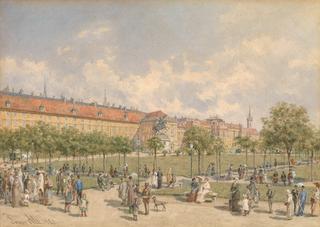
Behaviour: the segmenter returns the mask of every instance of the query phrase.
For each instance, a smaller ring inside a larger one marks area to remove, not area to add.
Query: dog
[[[162,210],[165,211],[166,211],[166,206],[164,205],[168,203],[164,201],[161,201],[157,200],[156,196],[152,196],[152,199],[154,203],[154,209],[157,211],[159,211],[159,206],[162,206]]]

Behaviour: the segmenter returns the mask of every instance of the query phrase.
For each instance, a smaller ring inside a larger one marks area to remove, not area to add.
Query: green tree
[[[157,151],[158,151],[164,148],[164,145],[160,138],[156,136],[153,137],[147,140],[147,147],[151,150],[153,151],[154,159],[153,164],[153,168],[156,169],[157,167]]]
[[[251,141],[250,137],[246,136],[239,136],[235,138],[235,145],[239,147],[241,151],[245,151],[245,161],[247,167],[248,165],[248,152],[250,149],[252,145],[252,139]]]
[[[1,128],[0,131],[0,154],[2,157],[4,163],[6,159],[6,157],[8,154],[8,145],[7,147],[9,136],[10,138],[10,133],[12,133],[11,130],[10,130],[6,128]]]
[[[117,136],[113,138],[112,146],[113,150],[119,154],[119,155],[122,154],[123,156],[123,164],[126,163],[126,158],[127,154],[132,152],[133,150],[133,145],[129,139],[128,137],[118,136]]]
[[[311,128],[309,124],[309,118],[307,112],[303,107],[292,104],[281,102],[272,108],[268,117],[263,119],[263,124],[262,135],[266,141],[274,147],[278,148],[277,149],[285,151],[287,155],[288,162],[289,168],[291,165],[291,155],[294,147],[305,142],[312,134]]]
[[[310,168],[311,168],[310,172],[311,172],[310,176],[310,180],[313,181],[313,166],[315,155],[320,153],[320,129],[318,130],[313,130],[312,137],[310,139],[310,160],[311,164]]]
[[[216,158],[217,167],[218,173],[219,178],[220,180],[221,172],[221,153],[225,152],[225,145],[222,139],[218,137],[212,136],[210,145],[211,149],[210,149],[214,154],[215,152]]]
[[[201,172],[200,168],[201,164],[201,156],[204,155],[205,151],[209,150],[210,144],[210,134],[205,129],[195,126],[192,127],[185,131],[183,139],[183,146],[188,149],[191,143],[192,145],[193,143],[193,150],[196,151],[198,160],[198,173],[200,176]]]

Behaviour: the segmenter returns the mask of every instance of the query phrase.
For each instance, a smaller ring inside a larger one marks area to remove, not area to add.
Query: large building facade
[[[123,107],[112,107],[95,103],[87,103],[74,101],[73,99],[58,98],[49,98],[38,96],[28,95],[20,93],[6,92],[2,91],[0,94],[0,128],[8,128],[14,130],[27,125],[33,125],[40,121],[47,123],[60,129],[64,127],[72,127],[76,128],[80,131],[88,132],[96,130],[104,132],[108,136],[123,136],[140,141],[140,145],[146,147],[147,140],[155,135],[155,127],[161,118],[164,125],[157,134],[165,145],[164,150],[170,154],[180,148],[182,144],[184,132],[192,126],[202,127],[210,133],[221,138],[229,149],[231,149],[237,136],[249,136],[257,139],[259,135],[256,129],[252,128],[252,118],[250,109],[247,121],[247,128],[243,128],[241,124],[226,123],[222,118],[215,117],[204,120],[185,118],[181,118],[171,117],[161,111],[157,111],[149,113]]]

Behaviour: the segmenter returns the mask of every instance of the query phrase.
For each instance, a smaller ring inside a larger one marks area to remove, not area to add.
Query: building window
[[[71,111],[72,114],[75,115],[77,114],[77,112],[75,108],[72,108]]]
[[[97,114],[98,117],[102,117],[102,115],[103,115],[101,111],[100,110]]]
[[[126,110],[124,114],[124,118],[127,122],[128,118],[128,114]]]
[[[42,103],[39,107],[39,111],[42,112],[46,111],[45,110],[44,104],[43,106]]]
[[[6,108],[10,108],[11,106],[11,102],[8,100],[5,101],[5,106]]]

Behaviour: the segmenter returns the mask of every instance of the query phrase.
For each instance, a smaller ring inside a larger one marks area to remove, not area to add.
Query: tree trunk
[[[255,150],[251,151],[253,152],[253,166],[255,169],[256,165],[256,161]]]
[[[81,166],[81,157],[79,153],[78,158],[78,163],[80,169]]]
[[[44,168],[46,171],[47,163],[46,156],[46,152],[45,151],[44,158]]]
[[[201,173],[204,173],[204,158],[205,156],[204,151],[201,156]]]
[[[27,167],[29,163],[29,152],[27,152]]]
[[[123,165],[125,165],[126,161],[126,153],[124,153],[123,160]]]
[[[92,155],[92,174],[94,171],[94,166],[95,168],[94,163],[94,155]]]
[[[291,151],[287,150],[287,154],[288,162],[289,169],[291,169],[291,164],[290,160],[291,156]]]
[[[157,151],[158,150],[154,149],[154,160],[153,167],[155,171],[157,167]]]
[[[121,155],[119,151],[118,154],[118,165],[120,169],[121,163],[121,159],[120,161],[121,157],[120,155]]]
[[[311,163],[311,166],[310,169],[311,167],[310,172],[310,180],[313,181],[313,165],[314,153],[312,149],[311,152],[310,158],[311,160],[310,159]]]
[[[198,175],[201,175],[200,167],[201,159],[200,160],[201,156],[201,154],[198,150]]]
[[[219,179],[220,181],[221,171],[221,151],[219,151],[219,177],[218,175]]]
[[[106,172],[106,168],[105,157],[105,153],[103,153],[103,171]]]
[[[264,151],[263,164],[264,162],[263,166],[264,164],[264,169],[266,165],[266,156],[267,152],[265,148]]]
[[[245,152],[246,165],[248,168],[248,149],[246,149]]]

